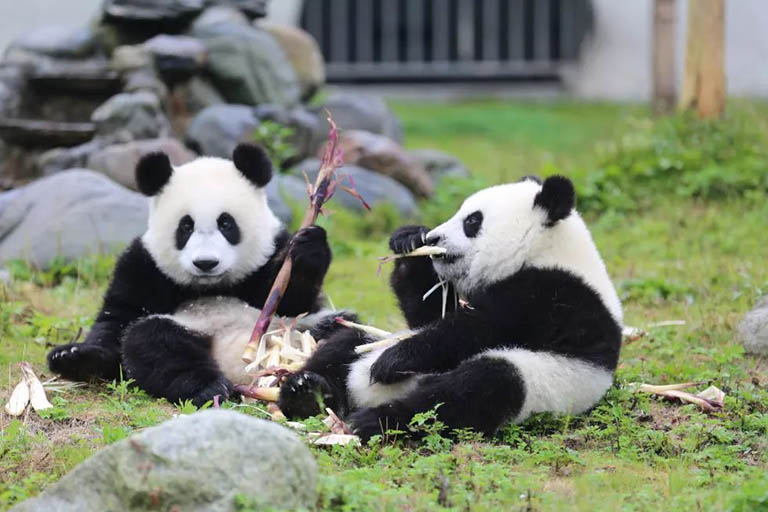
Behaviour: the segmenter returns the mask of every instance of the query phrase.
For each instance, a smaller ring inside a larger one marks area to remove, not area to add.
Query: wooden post
[[[701,118],[714,118],[723,114],[725,102],[724,40],[724,0],[688,0],[688,27],[683,85],[680,101],[680,109],[695,109]]]
[[[653,46],[652,50],[653,92],[652,102],[653,110],[656,114],[662,114],[669,113],[674,107],[676,99],[676,0],[655,0],[653,16]]]

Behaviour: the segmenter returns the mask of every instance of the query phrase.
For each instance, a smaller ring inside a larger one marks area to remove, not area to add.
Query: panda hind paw
[[[234,397],[235,395],[233,384],[229,380],[222,376],[220,376],[206,385],[199,391],[188,399],[191,399],[192,404],[199,408],[203,406],[209,401],[213,401],[214,397],[218,395],[220,401],[224,401]]]
[[[280,409],[288,418],[306,418],[319,414],[326,405],[331,405],[332,395],[330,388],[325,378],[315,373],[307,371],[300,371],[287,377],[280,387],[280,397],[278,403]]]

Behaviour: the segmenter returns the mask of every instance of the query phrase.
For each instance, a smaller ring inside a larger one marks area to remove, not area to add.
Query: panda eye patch
[[[466,217],[463,222],[463,228],[465,235],[469,238],[473,238],[477,236],[480,230],[482,223],[483,219],[483,215],[481,211],[476,211]]]
[[[189,215],[185,215],[185,216],[181,218],[177,227],[175,237],[176,244],[176,248],[179,250],[183,249],[186,244],[191,236],[194,230],[194,221]]]
[[[235,245],[240,242],[240,233],[239,228],[234,218],[228,213],[224,212],[218,217],[217,222],[218,229],[230,244]]]

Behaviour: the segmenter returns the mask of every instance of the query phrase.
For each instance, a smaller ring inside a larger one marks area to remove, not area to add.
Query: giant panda
[[[406,429],[414,414],[436,408],[437,417],[448,429],[469,428],[490,436],[508,421],[520,422],[537,412],[580,414],[593,407],[611,385],[621,345],[622,310],[616,291],[585,223],[574,209],[575,195],[573,185],[566,177],[554,176],[542,182],[534,177],[484,189],[467,198],[454,217],[432,230],[417,225],[399,228],[390,238],[390,248],[400,255],[425,244],[448,250],[443,256],[399,258],[391,275],[391,285],[413,336],[394,346],[359,356],[355,351],[356,345],[372,341],[360,331],[340,331],[320,346],[301,371],[285,381],[281,389],[279,406],[289,417],[317,413],[316,396],[345,416],[355,433],[365,440],[388,429]],[[442,298],[436,293],[423,301],[424,292],[444,280],[462,301],[448,301],[446,315],[442,317]]]
[[[315,226],[298,231],[292,238],[268,206],[265,187],[272,177],[271,162],[260,147],[241,143],[234,151],[232,159],[201,157],[175,168],[163,152],[142,156],[136,167],[137,189],[150,198],[148,230],[132,242],[118,260],[100,312],[84,342],[54,347],[46,357],[51,371],[73,380],[129,378],[151,395],[175,402],[189,399],[198,407],[218,395],[225,400],[233,394],[233,385],[246,379],[241,355],[273,281],[287,254],[293,259],[291,279],[277,313],[289,317],[311,312],[299,320],[298,329],[310,329],[317,339],[325,337],[334,329],[336,313],[322,310],[321,286],[332,257],[323,228]]]

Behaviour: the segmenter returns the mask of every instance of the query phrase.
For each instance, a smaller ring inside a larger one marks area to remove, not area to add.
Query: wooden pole
[[[655,0],[653,16],[653,37],[652,60],[653,84],[653,96],[652,101],[653,111],[657,114],[666,114],[673,110],[676,100],[676,0]]]
[[[688,0],[688,27],[683,85],[679,107],[684,110],[693,109],[704,119],[720,117],[724,111],[725,101],[724,41],[724,0]]]

